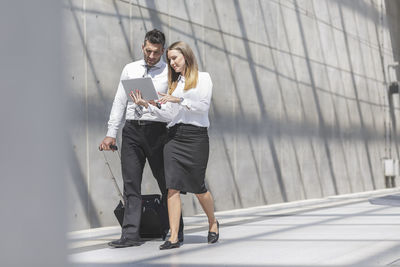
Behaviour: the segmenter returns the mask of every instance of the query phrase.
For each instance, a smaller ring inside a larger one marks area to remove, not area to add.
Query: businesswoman
[[[161,106],[156,107],[156,103],[143,100],[139,91],[131,92],[131,97],[135,103],[146,107],[148,111],[161,118],[170,120],[168,126],[168,139],[164,149],[164,157],[165,175],[168,192],[168,209],[171,234],[169,240],[160,246],[160,250],[178,248],[181,244],[178,239],[178,233],[181,210],[180,192],[190,192],[195,194],[208,218],[209,227],[208,238],[208,243],[216,243],[219,237],[219,224],[214,215],[214,207],[212,195],[207,189],[204,182],[209,153],[209,140],[208,133],[209,121],[208,114],[212,93],[212,82],[209,74],[205,72],[199,72],[197,62],[192,50],[185,42],[179,41],[169,46],[166,52],[168,67],[168,94],[162,94],[158,102]]]

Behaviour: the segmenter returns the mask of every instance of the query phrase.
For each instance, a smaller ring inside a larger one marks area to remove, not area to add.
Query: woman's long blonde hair
[[[171,95],[177,86],[178,80],[180,73],[175,72],[175,70],[171,67],[169,58],[168,57],[168,51],[172,50],[176,50],[180,52],[184,56],[185,62],[185,86],[184,90],[188,90],[196,87],[198,79],[198,65],[196,59],[192,50],[189,45],[182,41],[179,41],[172,44],[168,47],[166,51],[166,55],[168,66],[168,94]]]

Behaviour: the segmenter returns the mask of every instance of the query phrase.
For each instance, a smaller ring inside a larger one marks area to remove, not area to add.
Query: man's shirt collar
[[[155,65],[151,66],[151,68],[162,68],[165,63],[162,57],[160,59]],[[141,62],[141,64],[143,67],[147,67],[147,64],[144,59]]]

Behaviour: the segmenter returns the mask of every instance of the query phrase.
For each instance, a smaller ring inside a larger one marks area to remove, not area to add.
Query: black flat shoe
[[[143,242],[138,240],[132,240],[125,237],[122,237],[119,239],[108,243],[109,246],[116,248],[121,248],[135,246],[139,246],[143,244]]]
[[[178,232],[178,239],[180,243],[183,243],[184,241],[184,235],[183,230],[182,232]]]
[[[208,232],[208,242],[209,244],[214,243],[216,243],[218,241],[219,237],[219,223],[217,220],[217,225],[218,233],[214,232]]]
[[[169,241],[165,241],[165,243],[159,246],[159,249],[162,250],[177,248],[181,247],[180,246],[180,242],[178,240],[176,243],[172,243]]]
[[[183,220],[182,215],[181,215],[179,227],[178,234],[178,239],[180,243],[183,243],[184,239],[184,234],[183,232],[184,228],[184,224]]]
[[[182,232],[178,232],[178,239],[180,243],[183,243],[184,241],[184,235],[183,230]],[[164,241],[171,236],[170,235],[169,232],[166,236],[165,234],[165,238],[163,235],[162,240]]]

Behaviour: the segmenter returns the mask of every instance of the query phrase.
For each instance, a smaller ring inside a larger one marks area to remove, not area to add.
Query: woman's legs
[[[178,242],[178,235],[180,220],[181,210],[181,206],[180,191],[172,189],[168,189],[168,199],[167,203],[168,207],[168,213],[170,228],[171,234],[169,240],[172,244]]]
[[[209,226],[209,231],[212,232],[218,233],[218,231],[216,219],[214,213],[214,208],[213,199],[211,194],[208,190],[206,193],[200,194],[196,194],[197,197],[202,207],[208,218]]]

